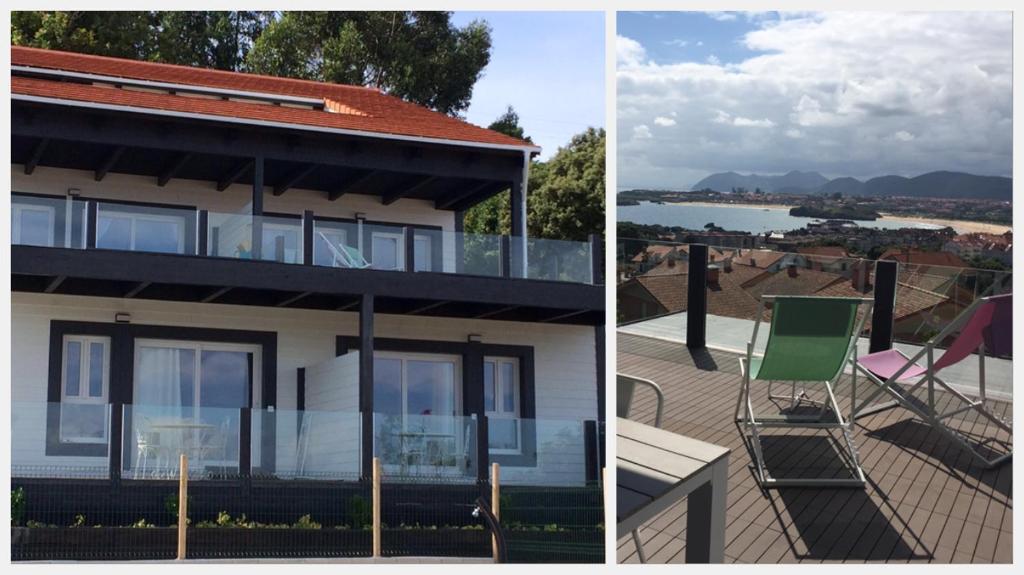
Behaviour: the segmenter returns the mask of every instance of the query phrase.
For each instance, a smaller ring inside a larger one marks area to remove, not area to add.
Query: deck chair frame
[[[792,487],[850,487],[863,488],[866,484],[866,479],[859,460],[859,453],[853,440],[852,433],[854,418],[844,419],[833,390],[833,385],[843,373],[847,364],[856,365],[857,341],[867,319],[871,314],[874,301],[870,298],[842,298],[858,300],[858,311],[862,305],[865,311],[854,323],[849,343],[839,367],[833,376],[822,382],[826,395],[825,401],[810,401],[819,405],[818,414],[757,417],[750,396],[751,379],[750,366],[754,356],[763,357],[753,351],[767,304],[791,297],[803,299],[812,299],[804,296],[763,295],[761,299],[759,311],[751,338],[746,347],[746,355],[740,358],[742,384],[735,411],[735,420],[745,435],[750,435],[756,476],[763,488]],[[842,434],[846,449],[845,453],[839,452],[851,474],[850,478],[792,478],[772,477],[767,469],[761,444],[760,431],[765,428],[787,428],[838,429]],[[807,396],[803,391],[797,395],[794,381],[794,394],[790,398],[794,405]],[[825,421],[825,416],[830,410],[834,421]],[[856,369],[852,370],[855,390]],[[850,401],[856,402],[855,394]]]
[[[346,249],[340,249],[331,242],[322,231],[316,232],[326,244],[331,252],[332,256],[336,262],[339,261],[343,263],[345,267],[352,269],[368,269],[370,265],[360,253],[359,255],[362,262],[355,261],[352,255]]]
[[[956,389],[937,375],[934,370],[936,344],[944,340],[969,321],[980,306],[988,302],[994,296],[987,296],[976,300],[941,331],[929,340],[920,351],[907,358],[902,368],[885,381],[855,361],[856,369],[878,387],[859,403],[854,402],[850,418],[863,417],[897,407],[905,408],[965,449],[987,468],[995,467],[1011,458],[1012,450],[998,457],[988,458],[975,448],[974,444],[943,421],[972,409],[1012,436],[1012,427],[986,407],[985,364],[985,346],[983,342],[977,349],[979,364],[979,393],[977,398],[972,398]],[[945,412],[936,411],[935,398],[936,384],[943,389],[967,405]],[[906,389],[901,386],[899,380],[902,375],[924,357],[927,371],[919,380]],[[909,399],[922,385],[927,387],[927,412]],[[871,405],[883,393],[893,398],[887,402]]]

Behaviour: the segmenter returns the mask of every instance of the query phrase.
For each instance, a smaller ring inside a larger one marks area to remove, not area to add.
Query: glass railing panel
[[[47,197],[11,194],[11,245],[28,245],[48,247],[59,247],[81,249],[85,247],[86,221],[86,202],[69,197]]]
[[[252,241],[253,237],[253,215],[244,213],[230,213],[208,212],[207,256],[243,259],[253,259]]]
[[[592,283],[592,266],[591,243],[583,242],[533,238],[528,238],[527,243],[527,278],[532,279],[573,282],[578,283]],[[514,243],[517,238],[511,238]]]
[[[109,478],[110,413],[110,405],[103,403],[75,403],[13,402],[11,409],[11,477],[70,478]]]
[[[455,481],[463,480],[470,481],[477,479],[477,455],[478,428],[476,418],[471,416],[413,415],[374,413],[374,456],[381,460],[382,470],[386,479],[416,478],[431,477]]]
[[[131,251],[180,254],[196,254],[196,236],[195,229],[198,213],[193,209],[148,206],[142,205],[101,202],[97,205],[96,248]]]
[[[571,420],[509,418],[488,417],[488,427],[490,460],[501,465],[501,481],[510,485],[585,485],[587,480],[586,441],[583,420]]]
[[[273,477],[287,479],[354,480],[359,478],[361,469],[361,413],[352,411],[271,410],[252,410],[252,472],[254,476]]]
[[[266,261],[274,261],[282,263],[299,264],[303,263],[303,239],[302,220],[298,217],[258,216],[254,218],[254,223],[259,225],[262,233],[261,251],[260,258]]]
[[[125,405],[123,416],[123,436],[122,477],[130,479],[171,479],[179,477],[179,461],[181,453],[188,456],[190,478],[203,479],[237,476],[240,470],[240,432],[241,410],[234,408],[221,408],[182,406]]]
[[[360,244],[357,223],[326,220],[314,220],[313,243],[313,264],[318,266],[363,269],[369,267],[369,263],[364,257],[362,252],[359,248]]]
[[[405,229],[402,225],[372,224],[363,223],[362,228],[362,237],[358,249],[369,268],[377,270],[394,271],[404,271],[406,267]]]
[[[417,272],[429,267],[430,271],[494,277],[500,277],[502,272],[502,236],[449,231],[435,232],[428,240],[417,231],[417,239],[415,248]]]

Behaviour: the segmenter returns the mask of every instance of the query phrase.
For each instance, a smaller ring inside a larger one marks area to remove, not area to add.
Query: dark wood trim
[[[222,192],[236,182],[253,168],[255,161],[251,158],[246,158],[238,162],[233,168],[217,181],[216,190]]]
[[[44,289],[44,293],[53,293],[56,291],[66,278],[66,276],[56,276],[49,281]]]
[[[606,359],[606,350],[605,329],[604,325],[594,326],[595,344],[595,359],[597,402],[597,413],[598,421],[605,422],[606,412],[606,371],[605,367]]]
[[[598,433],[597,422],[593,420],[588,420],[583,422],[583,431],[585,458],[585,478],[587,482],[597,481],[599,478],[599,450],[600,452]]]
[[[507,235],[501,235],[499,242],[499,254],[500,276],[503,278],[511,278],[511,260],[510,237]]]
[[[602,285],[605,283],[603,274],[604,264],[604,243],[601,234],[590,234],[589,239],[592,260],[591,265],[592,275],[592,279],[591,283],[595,285]]]
[[[303,265],[312,265],[314,260],[314,212],[310,210],[305,210],[302,215],[302,231]]]
[[[103,180],[109,172],[117,163],[120,158],[126,150],[126,146],[116,146],[104,159],[100,165],[96,169],[94,175],[95,181],[99,182]]]
[[[184,167],[193,156],[193,154],[188,152],[183,152],[176,155],[176,156],[159,175],[157,179],[157,183],[158,187],[164,187]]]
[[[435,209],[449,209],[481,192],[482,192],[495,185],[494,181],[487,181],[451,195],[447,199],[439,201],[435,201]],[[457,210],[456,211],[462,212],[465,210]]]
[[[126,292],[123,297],[127,299],[130,299],[135,297],[144,290],[151,285],[151,282],[139,282]]]
[[[687,296],[688,300],[687,309],[686,344],[687,348],[704,348],[706,344],[707,302],[707,288],[708,246],[704,244],[690,244],[689,251]]]
[[[404,247],[404,270],[408,272],[415,272],[415,231],[413,227],[409,226],[405,226],[401,229],[403,230]]]
[[[26,161],[24,165],[24,174],[31,175],[34,171],[42,157],[50,141],[49,138],[40,138],[33,148],[30,156]]]
[[[378,172],[378,170],[369,170],[348,179],[333,190],[328,195],[328,201],[335,201],[350,191],[372,179]]]
[[[96,249],[97,235],[98,206],[96,201],[87,201],[86,206],[86,234],[85,247],[88,249]]]
[[[460,274],[464,273],[465,263],[465,234],[464,229],[465,211],[456,211],[454,217],[454,222],[455,264],[455,272]]]
[[[252,199],[251,203],[253,216],[263,216],[264,165],[264,159],[261,157],[257,157],[253,160],[252,167]],[[261,217],[254,217],[252,222],[251,235],[251,250],[252,258],[256,260],[262,259],[262,227],[263,221]]]
[[[296,398],[296,411],[305,411],[305,399],[306,391],[305,386],[305,377],[306,367],[296,368],[296,389],[297,393]]]
[[[209,223],[207,210],[198,210],[197,215],[197,235],[196,254],[202,256],[206,256],[209,252]]]
[[[361,351],[359,359],[359,403],[362,414],[362,438],[361,463],[362,475],[368,477],[372,471],[374,424],[373,394],[374,388],[374,361],[373,357],[375,345],[374,330],[374,296],[370,294],[363,294],[360,301],[359,314],[359,336],[356,340],[357,346]],[[336,338],[336,346],[340,345]]]
[[[289,189],[294,187],[304,179],[313,173],[320,166],[317,164],[308,164],[295,169],[291,172],[280,182],[274,186],[272,192],[274,196],[281,196]]]
[[[382,196],[381,201],[383,205],[390,205],[398,200],[418,191],[438,180],[437,176],[424,176],[417,179],[412,183],[386,195]]]

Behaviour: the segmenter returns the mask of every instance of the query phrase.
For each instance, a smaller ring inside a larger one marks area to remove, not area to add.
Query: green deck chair
[[[855,365],[857,337],[871,312],[872,300],[867,298],[840,298],[793,296],[763,296],[761,307],[745,357],[740,358],[742,385],[736,408],[736,421],[741,424],[743,433],[751,436],[750,444],[755,460],[757,478],[763,487],[803,486],[864,487],[865,479],[851,433],[852,423],[844,420],[833,391],[833,386],[848,364]],[[840,452],[850,472],[850,477],[777,478],[770,475],[765,464],[760,435],[763,428],[790,428],[837,429],[841,431],[846,448],[845,453]],[[768,416],[755,415],[750,389],[752,380],[769,381],[769,399],[779,399],[770,393],[771,381],[787,382],[793,385],[792,395],[783,397],[791,402],[790,409]],[[772,316],[768,339],[763,355],[754,355],[754,349],[762,316],[767,304],[771,304]],[[796,383],[802,383],[812,390],[816,386],[826,395],[822,401],[813,401],[805,391],[796,392]],[[796,409],[804,400],[819,407],[810,413],[797,413]],[[865,312],[858,317],[861,306],[865,306]]]

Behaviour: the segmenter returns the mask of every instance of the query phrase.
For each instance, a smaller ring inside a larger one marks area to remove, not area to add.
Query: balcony
[[[761,295],[811,295],[875,298],[876,310],[857,341],[860,354],[887,344],[912,356],[978,298],[1011,292],[1011,272],[874,262],[861,259],[707,246],[706,260],[702,246],[620,239],[618,265],[618,371],[658,382],[666,396],[662,427],[675,433],[730,448],[725,545],[726,562],[738,563],[1004,563],[1012,561],[1012,465],[986,468],[936,428],[900,407],[857,417],[853,434],[868,483],[865,489],[788,488],[763,490],[751,470],[751,449],[733,416],[742,380],[739,366],[759,313],[763,323],[772,321],[759,302]],[[826,434],[778,428],[761,437],[767,469],[779,477],[838,477],[846,469]],[[686,504],[682,502],[642,527],[639,534],[650,563],[672,563],[684,560]],[[999,419],[1012,420],[1012,356],[985,356],[986,405]],[[944,420],[955,432],[975,441],[990,437],[993,451],[1012,444],[1012,436],[972,411],[961,411]],[[974,354],[941,372],[957,391],[979,395],[981,358]],[[653,425],[656,403],[654,392],[638,390],[629,418]],[[844,416],[851,411],[852,377],[848,368],[834,390]],[[758,413],[771,413],[790,404],[768,398],[762,389],[752,400]],[[639,559],[631,537],[619,540],[618,561],[635,562]],[[934,400],[938,409],[954,406],[954,394],[937,390]],[[936,343],[936,357],[949,345],[951,338]],[[860,376],[857,397],[869,390]],[[929,402],[922,389],[912,401]]]
[[[190,479],[212,481],[358,481],[370,472],[361,468],[363,416],[373,418],[372,452],[381,462],[384,481],[406,483],[474,484],[487,478],[487,460],[501,463],[505,485],[584,486],[598,478],[598,429],[595,422],[572,420],[486,418],[477,416],[365,414],[356,411],[251,409],[181,406],[14,402],[12,412],[12,477],[26,479],[111,480],[144,482],[177,480],[179,455],[188,455]],[[490,427],[490,440],[481,445],[481,434]]]

